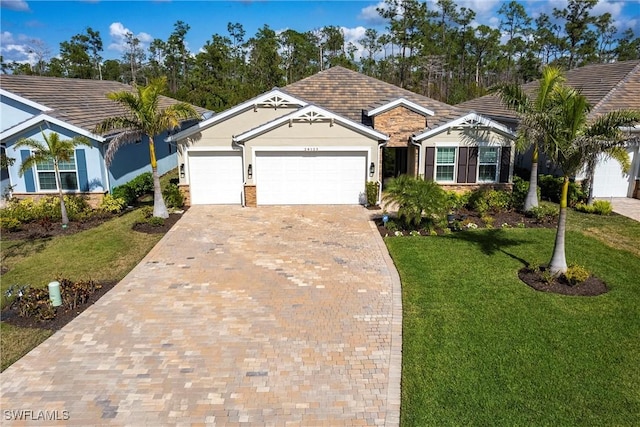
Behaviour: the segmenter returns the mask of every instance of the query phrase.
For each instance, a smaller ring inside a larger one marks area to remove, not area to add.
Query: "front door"
[[[408,155],[408,147],[382,147],[382,159],[383,157],[382,166],[383,188],[384,189],[389,179],[394,178],[407,173]]]

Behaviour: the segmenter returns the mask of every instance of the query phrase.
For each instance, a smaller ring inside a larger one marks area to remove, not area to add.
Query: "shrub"
[[[537,207],[533,208],[526,213],[526,215],[532,218],[536,219],[537,222],[549,222],[553,221],[557,219],[559,214],[559,209],[554,206],[546,204],[542,204]]]
[[[592,205],[588,205],[584,203],[579,203],[575,205],[575,209],[578,211],[591,214],[606,215],[610,215],[612,212],[612,204],[608,201],[602,200],[594,201]]]
[[[153,193],[154,188],[153,181],[153,177],[151,172],[146,172],[136,177],[130,181],[126,185],[132,189],[134,193],[136,198],[138,198],[144,195]]]
[[[133,205],[136,200],[136,196],[134,190],[126,184],[121,186],[116,187],[112,190],[111,194],[114,198],[123,199],[126,205]]]
[[[393,232],[398,231],[398,227],[395,221],[391,220],[389,220],[386,224],[385,228],[390,232]]]
[[[554,177],[550,175],[540,175],[538,179],[538,183],[540,190],[540,194],[542,199],[551,201],[559,204],[563,181],[563,177]],[[570,182],[569,185],[567,198],[568,198],[567,202],[569,206],[575,206],[577,203],[586,199],[585,194],[582,188],[574,182]]]
[[[398,204],[398,217],[409,226],[419,226],[424,220],[430,223],[438,222],[444,215],[448,209],[446,193],[436,182],[410,177],[406,175],[401,175],[400,177],[390,180],[385,198],[385,207],[392,202]]]
[[[488,212],[493,212],[495,213],[509,209],[511,202],[511,193],[507,191],[493,189],[486,187],[480,187],[472,192],[470,195],[468,204],[469,208],[476,211],[482,215]]]
[[[27,288],[22,296],[14,302],[17,304],[17,311],[19,316],[33,318],[42,321],[49,320],[55,317],[55,310],[50,301],[49,296],[48,289],[44,288]]]
[[[2,210],[2,217],[7,218],[12,218],[22,223],[47,220],[52,221],[61,219],[60,201],[57,196],[42,197],[37,202],[30,198],[22,200],[12,199],[8,204],[6,208]],[[64,199],[69,219],[76,220],[86,217],[92,210],[83,196],[65,195]]]
[[[83,196],[65,195],[64,197],[65,205],[69,219],[73,221],[76,220],[86,218],[91,212],[91,208],[88,203],[85,197]],[[58,198],[54,198],[57,204],[57,213],[60,209],[59,202]],[[57,217],[61,217],[61,214],[57,216]]]
[[[447,191],[446,194],[448,209],[455,211],[460,209],[465,206],[469,202],[469,198],[472,192],[467,191],[463,193],[458,193],[454,191]]]
[[[63,305],[66,309],[74,309],[83,304],[88,302],[93,293],[102,287],[101,285],[91,280],[75,282],[67,279],[57,279],[60,284],[60,289]]]
[[[153,215],[153,207],[151,206],[145,206],[140,209],[141,215],[142,213],[143,218],[148,219],[152,217]]]
[[[366,184],[366,201],[368,206],[373,206],[377,205],[379,190],[379,182],[375,181],[368,181]]]
[[[126,205],[125,200],[121,198],[117,198],[110,194],[106,194],[100,204],[99,209],[105,212],[114,213],[118,213],[122,211]]]
[[[21,228],[21,222],[15,218],[11,217],[0,216],[0,229],[2,232],[6,232],[17,231]]]
[[[568,281],[571,286],[579,285],[586,281],[590,277],[590,273],[583,267],[578,265],[572,265],[567,268],[567,270],[564,274],[565,279]]]
[[[163,226],[165,221],[163,218],[159,217],[151,216],[153,217],[148,218],[147,223],[151,226],[155,227],[159,227]]]
[[[182,208],[184,205],[184,197],[177,184],[169,183],[162,192],[165,202],[168,208]]]

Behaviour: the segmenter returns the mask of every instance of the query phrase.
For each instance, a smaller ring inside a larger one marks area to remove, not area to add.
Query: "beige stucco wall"
[[[232,142],[232,137],[260,126],[277,118],[290,113],[296,109],[292,108],[278,108],[260,107],[255,110],[251,109],[213,125],[187,138],[178,141],[177,157],[178,165],[185,164],[185,177],[180,179],[180,185],[188,184],[188,163],[185,158],[186,152],[189,149],[200,150],[210,146],[214,149],[233,149],[237,150],[242,149]]]

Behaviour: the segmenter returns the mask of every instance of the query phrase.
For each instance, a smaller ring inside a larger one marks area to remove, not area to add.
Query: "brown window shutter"
[[[499,178],[499,182],[503,183],[507,183],[509,179],[509,174],[511,159],[511,147],[502,147],[501,151],[500,166]]]
[[[467,178],[466,183],[475,183],[477,174],[478,154],[478,147],[470,147],[469,150],[467,169]]]
[[[458,154],[458,166],[457,183],[467,183],[467,168],[469,147],[460,147]]]
[[[425,180],[434,180],[435,155],[435,147],[426,147],[425,164]]]

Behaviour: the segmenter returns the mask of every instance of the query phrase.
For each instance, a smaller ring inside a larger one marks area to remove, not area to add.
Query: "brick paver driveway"
[[[265,207],[256,208],[194,206],[131,273],[95,305],[0,375],[3,426],[15,418],[54,417],[60,421],[28,421],[35,425],[293,425],[397,425],[399,420],[401,320],[399,280],[382,242],[361,207]]]

